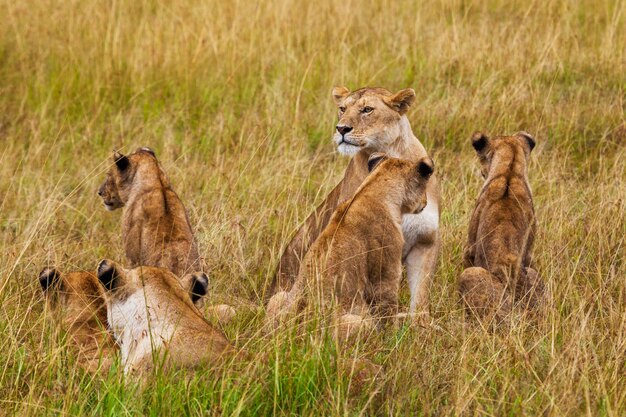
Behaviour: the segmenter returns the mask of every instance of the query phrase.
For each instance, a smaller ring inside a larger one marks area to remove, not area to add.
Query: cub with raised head
[[[235,350],[223,334],[208,323],[193,304],[207,292],[208,278],[204,273],[187,274],[181,281],[171,272],[164,268],[144,266],[126,270],[111,260],[104,260],[99,263],[97,270],[98,278],[106,291],[108,322],[116,340],[120,344],[122,361],[125,374],[143,375],[161,364],[163,369],[178,368],[191,368],[199,366],[217,367],[229,356],[234,354]]]
[[[181,278],[186,273],[204,270],[184,205],[172,188],[153,151],[148,148],[140,148],[127,156],[116,152],[113,158],[114,162],[98,192],[107,210],[114,210],[123,207],[122,224],[122,236],[126,256],[131,267],[142,265],[165,267]]]
[[[332,305],[339,307],[338,328],[342,339],[360,327],[369,316],[381,321],[396,316],[398,312],[398,293],[402,270],[403,247],[405,243],[402,231],[402,215],[419,213],[426,206],[428,180],[433,171],[433,162],[428,156],[414,162],[373,154],[368,161],[369,168],[372,172],[351,199],[341,204],[333,214],[328,225],[307,253],[297,279],[289,293],[279,292],[268,302],[268,318],[273,325],[287,314],[295,312],[308,305],[326,308]]]
[[[352,198],[368,174],[368,159],[372,153],[383,153],[391,157],[415,162],[429,156],[424,147],[413,133],[406,114],[415,100],[415,91],[409,88],[393,93],[383,88],[364,88],[352,91],[344,87],[333,88],[332,96],[338,108],[338,121],[333,139],[339,153],[352,156],[342,180],[331,192],[324,201],[304,222],[283,252],[275,276],[267,293],[270,297],[279,291],[289,291],[299,273],[301,263],[311,246],[329,223],[333,212],[344,202]],[[402,218],[402,231],[405,243],[402,249],[402,260],[406,267],[411,297],[409,312],[415,314],[423,324],[429,323],[429,288],[434,272],[440,244],[439,229],[439,185],[434,174],[426,188],[428,204],[421,213],[405,213]]]
[[[104,292],[95,274],[88,272],[77,272],[63,273],[51,268],[46,268],[39,275],[39,281],[42,288],[51,317],[67,333],[71,348],[76,352],[79,366],[91,373],[101,372],[106,373],[109,369],[117,350],[113,339],[108,330],[107,313]]]
[[[536,271],[531,268],[531,258],[536,226],[536,221],[531,190],[528,179],[528,161],[535,142],[534,138],[526,132],[520,132],[512,136],[500,136],[491,138],[477,131],[472,137],[472,144],[480,160],[482,175],[485,180],[470,221],[468,241],[464,254],[464,270],[460,278],[460,294],[468,310],[483,318],[493,317],[500,321],[506,318],[516,302],[532,309],[543,303],[544,286]]]

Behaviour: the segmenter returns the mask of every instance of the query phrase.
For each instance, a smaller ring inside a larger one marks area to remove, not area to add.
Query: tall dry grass
[[[0,254],[0,413],[24,415],[60,414],[93,415],[143,414],[312,415],[376,414],[389,415],[626,415],[626,295],[625,291],[626,177],[626,3],[620,0],[488,1],[287,1],[20,1],[0,0]],[[330,139],[336,115],[329,92],[333,85],[415,88],[419,97],[409,115],[414,131],[434,156],[443,187],[442,251],[431,294],[431,312],[443,332],[407,328],[388,331],[361,348],[385,369],[378,382],[356,397],[346,395],[351,380],[340,372],[333,345],[326,340],[301,341],[295,333],[265,338],[258,331],[263,316],[254,314],[279,255],[294,229],[340,178],[347,161],[335,154]],[[239,345],[261,355],[272,351],[270,365],[237,365],[220,377],[199,374],[188,382],[183,375],[156,378],[151,389],[142,392],[125,385],[118,373],[95,379],[81,374],[44,309],[36,275],[42,267],[53,264],[63,270],[94,268],[101,257],[123,260],[118,213],[105,213],[95,193],[115,147],[129,151],[138,146],[153,146],[189,211],[212,276],[211,299],[252,307],[224,331]],[[554,297],[544,323],[520,322],[508,331],[494,333],[466,324],[455,292],[468,219],[481,182],[468,137],[478,128],[497,134],[526,129],[539,139],[529,172],[540,222],[535,260]]]

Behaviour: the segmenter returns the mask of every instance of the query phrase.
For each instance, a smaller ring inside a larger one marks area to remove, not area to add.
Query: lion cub
[[[46,268],[39,275],[39,281],[46,299],[46,305],[57,324],[67,332],[72,347],[77,353],[79,366],[91,373],[102,372],[107,372],[111,364],[117,349],[113,340],[107,328],[107,313],[104,292],[95,275],[88,272],[73,272],[62,274],[54,269]]]
[[[116,340],[120,344],[122,361],[125,374],[142,374],[153,369],[156,363],[164,365],[166,369],[173,367],[193,367],[203,365],[215,367],[221,364],[225,356],[234,354],[235,350],[223,334],[208,323],[202,316],[193,303],[206,294],[208,279],[204,273],[188,274],[182,282],[187,288],[183,288],[176,276],[167,269],[156,267],[138,267],[126,270],[111,260],[104,260],[99,263],[97,270],[98,278],[105,289],[107,302],[108,322]]]
[[[426,188],[433,169],[433,161],[427,156],[415,162],[386,157],[380,154],[373,154],[368,161],[370,174],[351,199],[340,205],[334,213],[328,225],[306,255],[301,270],[290,292],[278,292],[268,303],[268,317],[273,325],[286,314],[296,311],[309,304],[323,306],[336,305],[340,308],[339,329],[341,340],[366,323],[364,319],[371,314],[377,319],[387,319],[397,314],[399,284],[402,272],[402,251],[404,243],[402,231],[402,214],[420,212],[426,205]]]
[[[459,287],[462,299],[469,310],[482,318],[494,317],[498,321],[505,319],[516,302],[531,308],[541,305],[544,292],[544,286],[536,271],[530,267],[536,224],[532,195],[528,180],[528,160],[535,145],[534,137],[524,131],[511,136],[488,137],[477,131],[472,138],[472,144],[478,155],[481,165],[481,172],[485,180],[470,221],[468,243],[464,253],[464,270],[460,277]]]
[[[179,277],[189,272],[204,270],[185,208],[178,196],[171,187],[170,183],[152,150],[148,148],[140,148],[127,156],[117,153],[113,156],[114,162],[98,192],[107,210],[111,211],[123,207],[122,228],[123,242],[126,256],[131,266],[147,265],[167,268]]]

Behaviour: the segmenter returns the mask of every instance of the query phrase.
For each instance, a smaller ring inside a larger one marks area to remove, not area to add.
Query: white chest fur
[[[108,319],[116,339],[120,347],[121,355],[125,373],[130,372],[134,366],[144,359],[148,355],[152,355],[153,351],[157,350],[168,343],[174,335],[174,325],[167,320],[167,311],[162,311],[156,306],[152,306],[146,303],[146,295],[142,291],[138,291],[121,302],[111,303],[108,310]]]
[[[405,241],[403,252],[403,257],[406,257],[408,253],[415,245],[418,241],[431,241],[436,235],[439,228],[439,210],[437,204],[429,199],[429,201],[424,209],[419,214],[405,214],[402,218],[402,230]]]

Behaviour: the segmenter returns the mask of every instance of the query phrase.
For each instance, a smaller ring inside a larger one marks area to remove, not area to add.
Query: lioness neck
[[[398,135],[388,148],[387,153],[389,156],[407,160],[416,161],[422,157],[427,156],[426,150],[414,134],[410,125],[410,123],[406,115],[402,115],[398,125]]]

